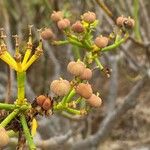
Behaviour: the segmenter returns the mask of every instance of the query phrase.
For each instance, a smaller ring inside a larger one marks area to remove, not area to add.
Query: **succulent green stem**
[[[103,52],[109,51],[118,47],[127,40],[128,36],[125,37],[113,44],[101,49],[102,53]]]
[[[18,135],[18,133],[17,133],[12,130],[8,130],[7,133],[9,137],[14,137]]]
[[[84,47],[84,45],[80,42],[74,39],[70,38],[68,38],[68,41],[72,44],[80,47]]]
[[[62,105],[61,102],[59,103],[55,106],[53,108],[54,111],[65,111],[72,114],[80,115],[80,110],[70,108],[66,105]]]
[[[75,60],[81,59],[80,50],[77,46],[72,46],[72,50],[75,58]]]
[[[17,81],[18,95],[17,104],[20,105],[25,104],[25,84],[26,76],[26,72],[17,72]]]
[[[80,110],[78,110],[66,107],[66,109],[63,109],[66,111],[72,114],[80,115],[81,114]]]
[[[80,103],[82,99],[82,97],[79,97],[76,101],[75,100],[76,104]]]
[[[19,105],[11,104],[0,103],[0,109],[4,109],[10,111],[16,109],[20,109],[22,111],[26,110],[30,108],[30,105],[23,105],[20,107]]]
[[[96,63],[100,70],[100,71],[103,70],[104,67],[103,66],[97,57],[95,58],[94,58]]]
[[[68,103],[73,97],[76,93],[74,88],[73,88],[66,99],[66,103]]]
[[[115,39],[115,43],[117,43],[120,39],[121,38],[119,34],[117,34]]]
[[[66,96],[63,97],[62,102],[61,100],[62,105],[67,104],[65,103],[69,102],[69,100],[75,95],[75,91],[72,87],[71,89]]]
[[[30,150],[35,150],[36,148],[36,147],[34,143],[32,135],[30,133],[27,123],[26,119],[24,114],[21,114],[20,119],[23,129],[24,134],[25,134],[26,139],[28,143],[28,145]]]
[[[0,109],[11,110],[12,110],[16,109],[16,105],[14,104],[12,104],[0,103]]]
[[[133,13],[135,21],[135,29],[134,27],[135,34],[135,38],[139,41],[141,41],[141,37],[139,25],[139,0],[134,0],[134,12]]]
[[[69,41],[67,40],[62,41],[58,40],[60,41],[53,41],[52,44],[55,45],[62,45],[69,44]]]
[[[19,113],[19,109],[16,109],[11,113],[1,122],[0,127],[4,127],[9,123],[10,123],[11,120]]]

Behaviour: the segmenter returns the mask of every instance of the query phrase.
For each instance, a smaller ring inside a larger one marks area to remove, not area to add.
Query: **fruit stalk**
[[[10,123],[11,120],[19,113],[19,109],[16,109],[11,113],[1,122],[0,127],[4,127],[3,128],[9,123]]]
[[[10,110],[14,110],[16,107],[16,105],[12,104],[0,103],[0,109]]]
[[[35,150],[36,148],[35,144],[34,143],[33,138],[30,133],[26,120],[25,116],[23,113],[20,117],[20,119],[23,129],[23,131],[25,135],[26,139],[28,143],[29,149],[31,150]]]

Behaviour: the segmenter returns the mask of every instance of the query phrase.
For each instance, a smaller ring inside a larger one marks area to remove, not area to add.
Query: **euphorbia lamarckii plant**
[[[7,146],[9,142],[10,137],[14,135],[21,139],[20,137],[24,137],[30,150],[36,149],[36,146],[33,140],[33,137],[35,134],[37,126],[36,117],[39,115],[44,116],[42,117],[53,115],[58,112],[72,115],[81,115],[79,116],[87,115],[90,111],[92,107],[100,107],[102,103],[102,100],[98,92],[93,91],[92,87],[89,83],[89,80],[92,78],[94,62],[96,67],[108,77],[110,76],[110,71],[102,65],[100,60],[101,54],[105,52],[110,51],[118,47],[128,39],[129,35],[129,30],[134,27],[134,22],[133,18],[121,16],[116,19],[116,24],[117,32],[113,32],[108,35],[100,35],[95,38],[93,32],[94,32],[99,22],[96,18],[96,14],[90,11],[83,14],[78,20],[73,23],[71,23],[69,19],[64,17],[63,12],[59,11],[58,12],[54,11],[51,15],[51,20],[54,21],[59,30],[65,35],[65,40],[56,40],[57,38],[53,32],[51,28],[44,28],[39,34],[40,39],[39,44],[33,54],[32,50],[33,44],[32,29],[29,25],[29,36],[28,41],[26,44],[26,50],[24,54],[20,50],[19,41],[18,43],[19,37],[14,35],[16,45],[15,50],[14,56],[11,56],[7,49],[4,38],[6,37],[5,33],[3,29],[1,29],[0,40],[0,59],[10,66],[16,73],[17,87],[17,98],[13,104],[0,103],[0,108],[8,112],[0,118],[0,148]],[[49,97],[41,93],[30,103],[26,97],[25,88],[26,74],[28,70],[37,59],[43,54],[44,50],[42,45],[44,40],[48,40],[54,45],[59,45],[70,44],[77,47],[79,51],[76,59],[75,59],[67,64],[66,69],[71,76],[72,74],[72,78],[71,82],[66,79],[60,78],[51,82],[50,86],[50,90],[54,95],[53,97]],[[80,49],[85,54],[80,56]]]

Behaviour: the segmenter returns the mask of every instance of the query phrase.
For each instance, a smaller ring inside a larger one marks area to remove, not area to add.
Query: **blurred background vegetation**
[[[91,135],[95,135],[100,130],[101,124],[107,118],[106,115],[112,112],[124,103],[124,99],[133,88],[132,88],[136,83],[140,81],[145,74],[150,74],[150,30],[149,26],[150,22],[150,0],[104,0],[106,1],[98,0],[22,0],[0,0],[0,27],[6,28],[5,29],[7,36],[6,40],[9,50],[13,55],[14,51],[14,40],[10,35],[18,34],[20,38],[20,42],[22,47],[22,52],[26,49],[24,49],[28,36],[28,25],[34,25],[33,29],[34,43],[36,47],[38,39],[37,29],[48,27],[52,28],[58,39],[64,39],[63,34],[50,19],[50,14],[54,11],[62,10],[69,19],[70,19],[72,23],[76,20],[80,19],[80,15],[87,11],[92,11],[96,13],[97,17],[100,21],[98,28],[96,29],[95,36],[102,34],[107,35],[114,30],[115,26],[114,20],[121,15],[133,17],[136,21],[136,26],[129,39],[126,43],[112,52],[103,55],[102,60],[105,65],[112,70],[112,75],[110,79],[108,79],[96,69],[91,83],[96,91],[100,92],[103,99],[103,105],[101,109],[93,110],[86,118],[79,121],[73,121],[76,119],[67,119],[61,116],[56,116],[46,119],[39,118],[39,125],[40,123],[36,140],[47,139],[64,134],[71,129],[77,128],[79,131],[69,139],[70,141],[75,140],[86,139]],[[126,150],[131,149],[138,150],[150,150],[150,100],[150,82],[148,78],[147,81],[138,92],[138,97],[131,99],[134,103],[125,112],[117,117],[117,121],[113,122],[111,126],[108,126],[108,133],[103,134],[104,138],[99,138],[99,142],[90,149],[113,150]],[[49,91],[49,85],[51,81],[59,77],[70,78],[69,74],[66,71],[66,66],[68,62],[74,58],[74,48],[69,45],[65,46],[52,46],[48,41],[44,47],[45,51],[43,56],[30,69],[27,76],[27,85],[26,89],[27,93],[27,97],[31,102],[37,95],[44,94],[51,94]],[[15,74],[0,60],[0,99],[1,99],[7,102],[13,102],[16,97],[16,87]],[[64,144],[55,146],[52,149],[58,148],[63,149],[73,149],[73,147],[65,147],[65,141]],[[40,145],[38,149],[51,149],[49,145],[45,148]],[[9,149],[12,149],[14,141],[12,141]],[[8,91],[12,91],[11,92],[8,97]],[[10,80],[12,84],[8,84]]]

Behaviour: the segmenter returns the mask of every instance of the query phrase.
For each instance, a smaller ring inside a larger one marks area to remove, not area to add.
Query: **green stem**
[[[135,38],[139,41],[141,41],[141,37],[139,25],[139,0],[134,0],[134,12],[133,13],[135,21],[135,29],[134,27],[135,34]]]
[[[69,44],[69,41],[67,40],[63,40],[65,41],[53,41],[52,44],[55,45],[62,45]]]
[[[28,143],[29,147],[30,150],[35,150],[36,148],[35,144],[34,143],[33,138],[30,133],[26,120],[25,116],[23,113],[20,117],[20,119],[23,129],[26,139]]]
[[[118,47],[123,43],[125,42],[127,38],[122,38],[122,39],[115,43],[106,47],[101,49],[102,52],[109,51]]]
[[[53,107],[53,110],[56,111],[65,111],[72,114],[80,115],[80,111],[75,109],[70,108],[64,105],[63,106],[61,102],[59,103]]]
[[[66,107],[64,110],[72,114],[80,115],[82,113],[78,110]]]
[[[72,50],[74,54],[75,60],[81,59],[80,51],[78,47],[73,45],[72,48]]]
[[[25,97],[25,84],[26,76],[26,72],[17,72],[17,83],[18,93],[18,97],[17,104],[20,105],[25,104],[25,99],[24,101]]]
[[[71,89],[66,96],[64,96],[61,102],[62,105],[66,104],[75,94],[75,90],[71,88]]]
[[[10,104],[0,103],[0,109],[11,110],[12,110],[16,109],[16,105],[12,104]]]
[[[74,39],[70,38],[68,38],[68,40],[71,44],[84,48],[84,45],[80,42]]]
[[[94,58],[96,63],[100,70],[100,71],[103,70],[104,67],[102,65],[98,58]]]
[[[76,104],[80,103],[82,99],[82,97],[79,97],[76,101],[75,100]]]
[[[73,90],[71,91],[66,99],[66,103],[67,103],[72,99],[75,94],[76,94],[75,89],[71,89]]]
[[[23,105],[20,107],[19,105],[11,104],[0,103],[0,109],[10,110],[19,109],[22,111],[29,109],[31,107],[28,105]]]
[[[117,34],[115,39],[115,43],[117,43],[121,38],[122,37],[118,34]]]
[[[10,123],[11,120],[19,113],[19,109],[16,109],[11,113],[1,122],[0,127],[4,127],[9,123]]]
[[[8,131],[7,132],[8,136],[10,137],[14,137],[18,135],[19,134],[13,131],[14,130],[10,130]]]

